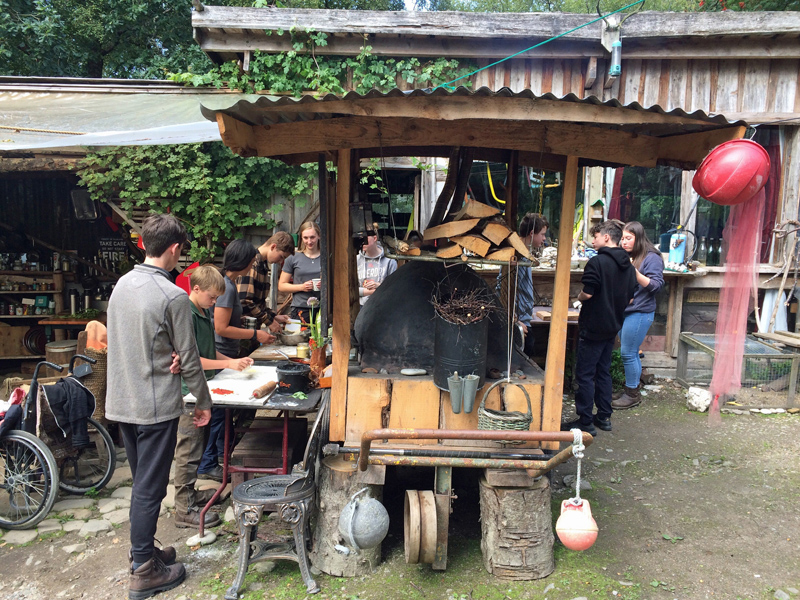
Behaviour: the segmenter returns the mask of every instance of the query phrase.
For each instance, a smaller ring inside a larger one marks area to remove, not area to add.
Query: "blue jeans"
[[[199,466],[197,470],[198,474],[208,473],[217,467],[218,463],[218,457],[223,456],[224,450],[224,438],[225,408],[212,408],[212,413],[209,425],[209,438]]]
[[[632,312],[626,314],[622,328],[620,332],[621,356],[625,372],[625,385],[629,388],[636,388],[639,384],[641,378],[642,368],[639,356],[639,348],[643,342],[654,319],[654,312]]]
[[[575,396],[576,412],[582,424],[587,425],[591,424],[593,419],[593,406],[597,407],[596,418],[604,420],[609,418],[612,413],[611,401],[612,391],[612,380],[610,372],[612,350],[616,338],[611,338],[607,340],[588,340],[580,336],[576,352],[575,369],[575,376],[578,386],[578,390]]]

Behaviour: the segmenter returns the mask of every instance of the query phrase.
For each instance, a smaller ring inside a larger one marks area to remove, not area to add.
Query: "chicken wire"
[[[748,335],[744,342],[744,350],[740,384],[744,387],[758,387],[773,391],[787,390],[789,386],[789,378],[793,360],[800,360],[800,354],[786,351],[756,339]],[[698,343],[700,347],[688,344],[688,354],[685,373],[679,374],[680,378],[690,384],[708,385],[712,381],[714,360],[717,347],[715,334],[694,334],[682,334]]]

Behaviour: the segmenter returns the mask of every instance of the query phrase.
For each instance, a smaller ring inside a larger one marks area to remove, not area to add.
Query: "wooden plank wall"
[[[635,59],[623,60],[622,74],[614,86],[604,92],[604,80],[607,67],[606,60],[598,60],[598,78],[590,89],[584,89],[588,59],[520,59],[508,60],[471,76],[473,90],[484,86],[496,90],[506,86],[517,92],[528,88],[536,95],[551,93],[559,97],[572,93],[579,97],[595,96],[607,100],[615,97],[623,104],[636,102],[646,107],[657,105],[666,110],[681,108],[689,112],[697,110],[728,115],[739,113],[752,114],[800,113],[800,59],[751,60],[683,60],[647,60]],[[484,67],[493,61],[477,60],[477,67]]]

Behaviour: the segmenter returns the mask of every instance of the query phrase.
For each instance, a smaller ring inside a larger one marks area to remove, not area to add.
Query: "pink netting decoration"
[[[728,249],[718,311],[715,338],[715,356],[710,390],[712,401],[709,411],[709,424],[720,424],[720,398],[733,394],[740,388],[747,319],[754,294],[755,275],[757,269],[761,239],[763,206],[765,195],[763,187],[753,198],[732,207],[723,234],[724,241]]]

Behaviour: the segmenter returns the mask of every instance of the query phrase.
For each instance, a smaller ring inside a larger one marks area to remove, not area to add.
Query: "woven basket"
[[[520,384],[508,382],[505,380],[499,380],[490,386],[484,394],[478,409],[478,430],[512,430],[525,431],[529,430],[532,420],[532,413],[530,397],[526,389]],[[522,390],[527,402],[528,407],[527,414],[522,413],[518,411],[507,411],[488,409],[485,406],[486,399],[493,388],[504,383],[508,383],[516,386]],[[508,441],[502,443],[511,444],[519,444],[523,441]]]
[[[105,417],[106,391],[107,361],[107,349],[85,348],[85,355],[98,361],[91,365],[92,373],[84,377],[81,381],[90,392],[94,395],[96,403],[96,409],[91,417],[106,427],[109,423]]]

